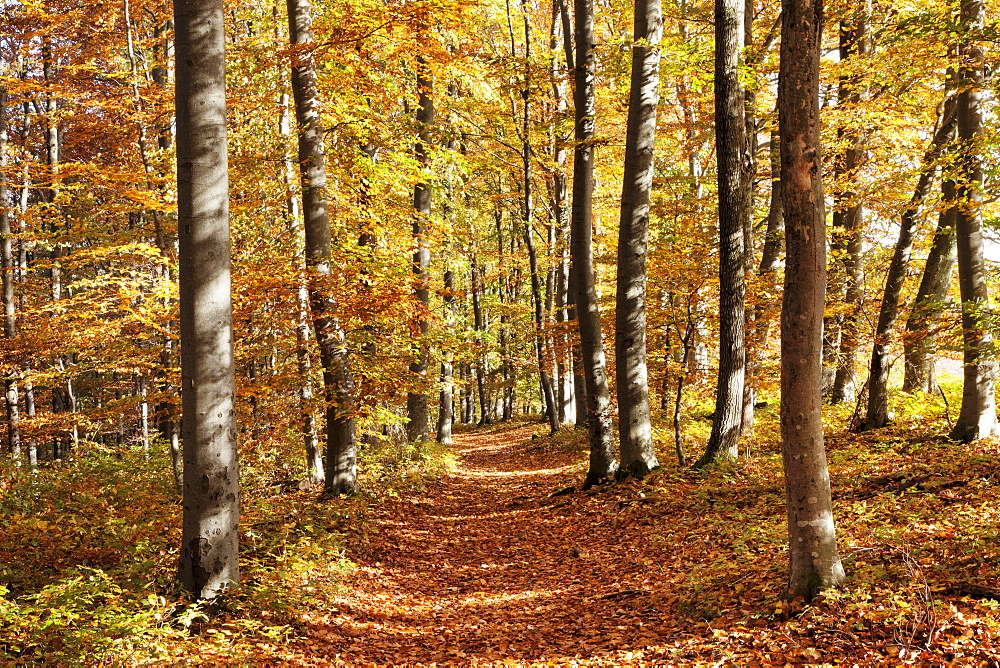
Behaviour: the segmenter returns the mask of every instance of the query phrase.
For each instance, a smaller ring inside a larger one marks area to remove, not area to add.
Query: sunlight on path
[[[644,615],[635,607],[650,601],[630,601],[628,597],[644,593],[649,574],[637,557],[641,536],[611,531],[608,520],[610,509],[583,495],[552,498],[551,493],[582,480],[584,453],[533,450],[531,438],[538,425],[503,426],[457,435],[454,447],[461,457],[456,471],[422,493],[385,503],[379,510],[377,543],[368,554],[355,557],[360,567],[344,595],[332,603],[336,611],[309,631],[324,647],[323,664],[342,659],[345,665],[441,664],[480,665],[533,662],[622,664],[630,659],[632,649],[644,647],[656,635],[650,625],[663,615]]]

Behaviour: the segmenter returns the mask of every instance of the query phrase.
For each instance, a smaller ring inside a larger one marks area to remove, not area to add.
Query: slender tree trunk
[[[586,392],[590,453],[589,469],[584,484],[585,489],[610,479],[617,469],[612,426],[611,410],[595,278],[592,233],[593,224],[594,152],[594,117],[596,109],[593,40],[593,0],[575,0],[575,27],[576,63],[574,100],[575,104],[575,151],[572,208],[572,270]]]
[[[345,334],[336,315],[336,308],[329,283],[331,272],[331,237],[326,189],[324,130],[319,114],[320,105],[315,64],[310,52],[301,52],[293,63],[291,78],[298,130],[298,153],[302,192],[302,205],[306,242],[306,262],[310,305],[323,373],[326,404],[326,455],[324,492],[329,495],[354,494],[357,490],[356,457],[357,453],[353,378],[349,366]],[[314,41],[312,30],[312,8],[309,0],[288,0],[289,37],[292,44],[311,49]]]
[[[780,418],[788,520],[790,575],[784,598],[801,597],[810,602],[821,588],[842,584],[845,576],[837,547],[821,415],[822,337],[824,294],[826,285],[825,222],[819,135],[818,86],[823,13],[821,0],[782,0],[783,17],[778,94],[784,212],[786,223],[786,264],[781,326],[781,395]]]
[[[471,290],[473,313],[473,324],[477,339],[477,343],[480,348],[475,366],[477,387],[480,407],[480,415],[479,426],[489,424],[492,420],[489,408],[485,378],[486,372],[485,368],[486,358],[482,350],[483,341],[482,337],[485,330],[481,301],[482,283],[477,257],[473,254],[471,270]]]
[[[7,105],[7,91],[5,87],[0,87],[0,271],[2,271],[2,296],[4,316],[3,325],[4,338],[11,344],[17,336],[16,323],[16,306],[14,286],[14,273],[16,264],[13,252],[12,239],[12,230],[8,206],[9,196],[6,171],[8,166],[7,146],[8,140]],[[9,364],[10,375],[4,379],[8,429],[7,438],[8,451],[19,466],[21,461],[21,441],[18,386],[14,364]]]
[[[238,551],[239,494],[235,410],[235,389],[231,298],[225,84],[224,16],[222,0],[174,0],[177,49],[176,89],[178,222],[180,250],[180,320],[181,324],[184,475],[182,537],[179,579],[183,587],[200,599],[212,599],[239,582]]]
[[[425,384],[429,362],[429,355],[426,339],[429,329],[426,311],[429,307],[429,276],[430,254],[428,242],[428,221],[431,211],[431,187],[428,181],[423,181],[415,186],[413,198],[415,213],[412,232],[416,247],[413,257],[413,269],[415,280],[415,295],[421,311],[415,320],[419,338],[417,356],[409,366],[409,371],[415,376],[414,381]],[[428,68],[422,57],[418,57],[417,85],[419,93],[419,100],[416,119],[419,130],[419,139],[415,146],[415,151],[418,161],[425,170],[429,165],[430,127],[434,122],[433,87]],[[429,434],[429,410],[427,393],[423,390],[419,392],[409,392],[407,398],[407,436],[412,441],[427,441]]]
[[[453,370],[451,355],[446,353],[441,365],[441,372],[442,386],[440,394],[440,403],[436,439],[438,443],[449,444],[453,443],[452,428],[454,420],[454,393]],[[450,328],[454,327],[454,272],[450,269],[446,269],[444,275],[444,296],[446,325]]]
[[[744,223],[750,204],[748,184],[745,178],[746,125],[743,90],[739,80],[740,47],[744,38],[744,18],[745,0],[716,0],[715,115],[719,193],[719,262],[720,296],[719,324],[720,328],[718,381],[712,430],[705,452],[695,465],[697,469],[721,458],[736,458],[739,454],[739,440],[742,428],[746,356],[745,347],[745,274],[746,269]]]
[[[945,303],[952,280],[952,273],[956,256],[956,221],[958,210],[955,198],[956,185],[952,179],[944,178],[941,185],[942,199],[938,224],[925,265],[921,281],[906,327],[904,342],[904,356],[905,360],[903,390],[908,392],[917,391],[932,393],[937,386],[935,374],[935,335],[932,325],[944,311]]]
[[[860,183],[860,169],[865,161],[864,136],[856,129],[846,130],[842,127],[837,134],[848,143],[847,149],[835,162],[835,170],[844,187],[834,194],[833,230],[834,242],[831,249],[844,289],[844,312],[839,320],[840,342],[834,379],[830,394],[831,404],[854,401],[856,388],[855,369],[858,348],[863,276],[861,258],[864,211],[857,191]],[[839,48],[841,62],[851,58],[863,58],[868,54],[867,15],[870,10],[866,1],[858,11],[863,14],[859,17],[841,22],[839,30]],[[857,75],[840,78],[837,104],[849,107],[858,105],[863,97]]]
[[[892,332],[898,315],[900,299],[919,219],[919,209],[931,187],[940,155],[953,137],[956,120],[955,107],[955,98],[948,98],[945,103],[940,124],[923,158],[921,173],[907,209],[902,213],[899,235],[886,277],[885,287],[876,328],[868,381],[868,398],[866,416],[861,428],[868,429],[882,428],[888,424],[888,386],[890,366],[888,356],[889,348],[892,342]]]
[[[312,360],[309,348],[310,327],[309,322],[310,308],[307,267],[302,258],[297,258],[298,266],[295,330],[297,371],[299,375],[298,393],[301,418],[301,426],[307,478],[312,485],[322,485],[325,481],[325,468],[323,462],[323,453],[319,442],[312,379]],[[301,213],[301,200],[295,189],[295,162],[286,150],[282,160],[282,179],[286,188],[286,212],[289,229],[304,244],[305,238]],[[290,102],[288,93],[283,91],[280,96],[279,134],[283,137],[291,137]],[[281,40],[277,22],[279,7],[277,2],[274,8],[276,45]]]
[[[662,17],[660,0],[635,0],[630,93],[627,122],[624,170],[619,229],[616,300],[616,381],[618,401],[621,466],[620,475],[642,477],[658,464],[651,433],[646,345],[646,262],[648,241],[650,198],[652,183],[660,55],[659,44],[662,34]]]
[[[998,433],[994,392],[995,364],[989,353],[992,343],[991,333],[983,321],[988,298],[983,248],[982,215],[983,160],[982,92],[984,81],[984,55],[969,35],[982,30],[984,23],[984,0],[961,0],[961,17],[965,33],[959,52],[962,62],[959,72],[959,92],[957,105],[959,150],[956,199],[959,203],[957,219],[957,253],[962,311],[964,351],[964,377],[962,403],[959,417],[950,434],[951,439],[969,443]]]

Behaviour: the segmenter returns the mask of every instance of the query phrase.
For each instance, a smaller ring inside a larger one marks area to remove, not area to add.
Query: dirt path
[[[335,601],[334,614],[310,630],[313,654],[322,663],[343,661],[345,665],[446,663],[461,665],[594,662],[618,665],[631,662],[664,665],[662,640],[674,622],[655,600],[650,587],[652,549],[640,532],[613,520],[618,500],[579,493],[551,498],[551,493],[583,479],[579,453],[531,450],[532,427],[505,427],[457,435],[455,449],[461,455],[457,471],[421,493],[381,505],[374,547],[366,557],[354,557],[360,567],[341,598]],[[656,643],[660,649],[642,650]]]

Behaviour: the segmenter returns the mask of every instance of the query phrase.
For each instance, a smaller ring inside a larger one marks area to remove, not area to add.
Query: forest
[[[996,5],[982,0],[285,0],[3,0],[0,31],[0,251],[4,316],[0,363],[5,392],[0,451],[0,663],[15,665],[245,664],[250,665],[996,665],[1000,660],[1000,433],[995,394],[1000,232],[1000,33]]]

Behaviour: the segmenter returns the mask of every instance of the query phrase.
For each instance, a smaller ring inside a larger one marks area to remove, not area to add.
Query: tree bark
[[[628,111],[618,247],[615,344],[616,350],[616,381],[619,413],[620,467],[619,477],[642,477],[658,464],[651,433],[646,342],[646,265],[658,95],[660,54],[659,45],[662,34],[661,0],[635,0],[630,93]]]
[[[746,269],[744,223],[750,204],[748,184],[744,177],[746,144],[744,93],[739,80],[740,50],[744,37],[744,18],[745,0],[716,0],[715,19],[715,103],[719,204],[719,276],[720,282],[719,333],[719,361],[715,411],[711,434],[705,452],[695,465],[697,469],[721,458],[736,458],[739,454],[739,439],[742,428],[746,360],[745,347],[745,273]]]
[[[593,0],[574,0],[576,63],[574,100],[575,104],[575,150],[571,223],[572,270],[586,392],[590,454],[589,469],[584,484],[585,489],[610,479],[617,469],[612,428],[612,418],[595,278],[592,235],[593,229],[594,150],[593,141],[596,108],[593,39]]]
[[[962,403],[959,417],[950,434],[951,439],[967,443],[998,433],[994,392],[995,364],[989,354],[993,338],[983,320],[988,298],[983,251],[982,217],[981,213],[983,177],[982,152],[982,90],[984,82],[984,61],[982,51],[969,35],[982,30],[984,21],[984,0],[961,0],[961,17],[965,35],[959,49],[962,64],[959,70],[958,121],[958,173],[956,199],[959,203],[957,219],[957,253],[962,311],[964,354],[964,377]]]
[[[956,119],[954,98],[948,98],[945,103],[940,124],[923,158],[921,173],[907,209],[902,213],[899,235],[886,277],[885,287],[876,328],[868,381],[868,397],[866,415],[862,429],[882,428],[888,424],[888,385],[890,368],[888,353],[892,340],[892,331],[898,315],[900,299],[919,219],[919,209],[931,186],[940,156],[953,137]]]
[[[7,91],[5,87],[0,87],[0,270],[2,274],[3,330],[4,337],[11,345],[17,336],[14,282],[15,259],[13,254],[11,221],[8,207],[9,197],[6,172],[8,164],[7,148],[8,140],[7,105]],[[21,465],[21,440],[18,385],[16,372],[17,364],[15,360],[8,360],[7,375],[4,380],[8,430],[7,437],[8,450],[17,465]]]
[[[293,62],[291,78],[298,130],[298,152],[305,234],[305,249],[310,309],[322,367],[326,404],[326,454],[324,492],[329,495],[352,494],[357,491],[356,459],[357,455],[353,378],[350,371],[345,334],[335,313],[336,307],[329,282],[331,274],[331,237],[326,189],[324,130],[320,116],[320,105],[315,64],[310,51],[314,41],[312,30],[312,8],[309,0],[287,0],[290,43],[303,48]]]
[[[426,340],[429,329],[427,314],[429,307],[429,277],[430,251],[428,243],[428,221],[431,211],[431,186],[426,180],[417,184],[414,189],[413,201],[415,213],[412,226],[412,235],[416,246],[413,257],[413,269],[415,281],[414,293],[420,309],[415,323],[418,334],[417,355],[410,365],[409,370],[417,383],[425,383],[429,364],[429,355]],[[415,146],[415,153],[422,168],[427,169],[429,164],[430,126],[434,123],[433,86],[427,66],[422,57],[418,57],[417,83],[419,99],[416,117],[419,138]],[[429,403],[426,391],[409,391],[407,398],[407,435],[410,441],[426,441],[429,436]]]
[[[180,322],[181,326],[184,476],[182,538],[179,579],[184,588],[200,599],[212,599],[239,582],[238,535],[239,502],[231,296],[225,82],[224,17],[222,0],[176,0],[174,4],[177,50],[176,86],[177,158],[177,189],[179,244]]]
[[[789,582],[783,597],[812,600],[821,588],[842,584],[845,574],[837,549],[821,414],[822,338],[824,295],[826,284],[825,227],[819,136],[818,86],[823,13],[821,0],[782,0],[783,17],[778,94],[784,213],[786,224],[786,267],[781,322],[781,399],[780,414],[783,461],[786,484],[790,567]]]
[[[454,396],[453,367],[451,355],[446,353],[441,365],[441,373],[442,387],[440,393],[440,402],[436,433],[437,442],[443,444],[449,444],[453,443],[452,430],[454,419]],[[446,326],[450,328],[454,327],[454,272],[450,269],[446,269],[444,273],[444,297]]]

